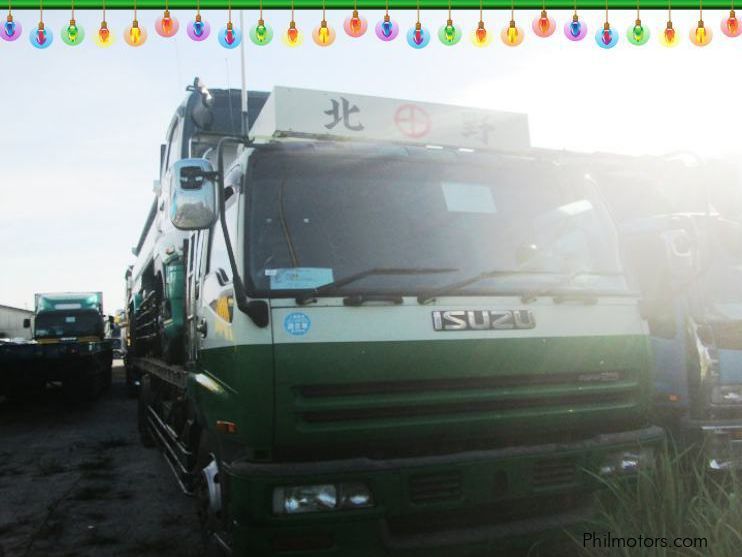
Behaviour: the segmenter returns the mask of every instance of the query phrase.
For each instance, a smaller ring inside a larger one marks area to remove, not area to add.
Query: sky
[[[240,52],[220,48],[214,34],[225,22],[226,12],[202,11],[212,26],[212,37],[202,43],[191,42],[182,29],[194,13],[173,10],[182,27],[176,38],[163,39],[152,28],[158,12],[140,10],[138,20],[150,33],[145,45],[132,49],[121,37],[133,14],[123,11],[109,12],[106,19],[117,41],[110,49],[99,49],[91,39],[101,19],[97,11],[78,11],[77,20],[89,33],[84,43],[73,48],[62,43],[58,34],[70,13],[52,10],[43,14],[47,26],[56,34],[48,50],[33,49],[25,36],[13,43],[0,41],[0,276],[0,304],[32,307],[34,292],[103,290],[106,312],[124,307],[124,274],[153,198],[152,181],[158,177],[159,150],[172,114],[185,95],[185,87],[198,75],[211,88],[240,86]],[[553,36],[544,39],[534,36],[529,25],[538,12],[516,12],[516,21],[528,31],[522,46],[508,48],[497,39],[486,49],[472,47],[468,35],[476,26],[477,12],[454,12],[454,21],[468,33],[457,46],[445,47],[434,38],[426,49],[413,50],[401,34],[393,43],[382,43],[370,32],[359,40],[345,36],[341,28],[345,12],[328,12],[328,21],[339,31],[335,45],[322,49],[313,44],[309,33],[322,17],[318,11],[297,12],[297,26],[306,33],[303,46],[290,50],[278,38],[290,20],[287,11],[270,11],[264,17],[277,33],[272,44],[260,48],[247,42],[246,75],[249,89],[265,90],[280,85],[448,103],[528,113],[532,143],[544,147],[637,154],[690,151],[705,157],[738,157],[740,150],[739,62],[742,37],[730,40],[718,30],[723,11],[705,11],[704,18],[715,37],[707,48],[692,47],[687,37],[699,14],[675,11],[672,18],[683,42],[673,50],[661,47],[658,39],[667,18],[665,12],[642,12],[642,20],[653,34],[648,44],[637,48],[627,42],[625,32],[636,16],[635,12],[612,12],[610,22],[622,35],[614,50],[598,49],[593,36],[604,20],[603,12],[580,12],[590,31],[585,41],[574,43],[566,40],[561,29],[572,13],[552,11],[559,27]],[[484,12],[488,30],[498,33],[509,21],[509,12]],[[445,12],[422,12],[422,23],[435,32],[445,20]],[[38,12],[14,11],[26,34],[37,22]],[[414,12],[391,12],[403,32],[414,23]],[[372,25],[384,14],[378,10],[364,14]],[[245,25],[254,24],[256,12],[245,12]]]

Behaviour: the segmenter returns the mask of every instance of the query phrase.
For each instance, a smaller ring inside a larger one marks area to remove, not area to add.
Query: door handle
[[[202,337],[206,337],[208,332],[208,328],[207,323],[205,319],[200,319],[197,324],[196,327],[196,331],[202,335]]]

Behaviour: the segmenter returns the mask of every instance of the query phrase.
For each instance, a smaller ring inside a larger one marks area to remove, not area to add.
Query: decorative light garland
[[[313,30],[312,37],[315,43],[316,44],[321,47],[326,47],[331,45],[335,41],[336,35],[335,30],[328,25],[326,18],[325,0],[322,0],[322,19],[319,25]]]
[[[303,33],[297,28],[294,17],[294,2],[295,1],[291,0],[291,19],[287,30],[283,37],[283,41],[285,45],[291,47],[295,47],[300,46],[303,42]]]
[[[273,31],[271,27],[264,22],[263,15],[263,9],[262,0],[260,0],[259,7],[259,16],[257,24],[251,29],[249,35],[252,42],[260,47],[268,44],[273,40]]]
[[[634,45],[639,46],[646,44],[650,37],[650,31],[643,26],[641,21],[639,0],[637,3],[637,17],[633,26],[630,26],[627,31],[627,37],[630,43]]]
[[[74,0],[72,0],[71,7],[71,16],[68,25],[64,26],[63,27],[60,34],[63,42],[70,46],[75,46],[79,44],[84,40],[85,34],[83,27],[78,24],[75,19]]]
[[[233,49],[239,46],[242,40],[242,34],[240,29],[234,26],[232,19],[232,15],[231,0],[230,0],[228,8],[228,21],[224,28],[221,29],[218,35],[218,41],[223,48]]]
[[[492,40],[492,36],[486,29],[483,18],[483,0],[480,0],[479,13],[479,21],[475,30],[473,31],[471,39],[474,46],[482,48],[490,45]]]
[[[464,30],[453,22],[452,12],[455,0],[448,0],[447,18],[436,34],[443,45],[451,46],[460,43]],[[421,0],[416,0],[416,21],[406,34],[408,44],[415,49],[422,49],[430,43],[431,34],[421,21]],[[70,20],[60,31],[61,41],[70,46],[80,45],[85,39],[85,29],[76,21],[74,0],[70,0]],[[36,49],[46,49],[53,43],[53,34],[45,25],[43,0],[39,0],[39,22],[29,34],[29,41]],[[369,21],[359,13],[358,0],[354,0],[351,14],[343,20],[343,30],[350,38],[359,38],[366,34]],[[258,21],[249,31],[250,40],[259,47],[272,43],[273,31],[263,18],[263,0],[258,0]],[[242,34],[232,21],[232,0],[228,0],[228,21],[218,34],[218,41],[224,48],[233,49],[241,44]],[[126,44],[135,47],[143,46],[147,39],[147,30],[139,24],[137,0],[133,0],[133,20],[123,33]],[[641,1],[637,0],[635,22],[627,28],[626,37],[630,44],[638,46],[646,44],[651,36],[650,29],[643,25],[641,17]],[[326,0],[322,0],[322,20],[312,33],[313,42],[322,47],[329,46],[335,42],[337,34],[326,18]],[[556,29],[556,21],[547,13],[547,0],[542,0],[540,14],[532,20],[531,29],[537,37],[550,37]],[[619,35],[609,22],[609,0],[605,0],[605,23],[595,34],[596,45],[604,49],[611,49],[618,43]],[[399,26],[389,15],[389,0],[385,0],[384,17],[375,24],[375,34],[381,41],[390,42],[399,35]],[[164,10],[154,25],[157,34],[165,38],[175,37],[179,29],[178,19],[169,11],[169,0],[165,0]],[[511,47],[520,45],[525,37],[524,30],[515,23],[515,0],[510,1],[510,22],[500,33],[503,43]],[[579,18],[577,0],[574,0],[572,20],[564,23],[564,34],[569,41],[581,41],[587,35],[588,25]],[[199,43],[210,36],[210,24],[203,20],[200,11],[201,0],[196,0],[196,17],[189,22],[186,30],[189,38]],[[707,46],[713,38],[712,30],[705,24],[703,17],[703,0],[698,0],[699,18],[696,26],[691,29],[689,35],[691,42],[697,46]],[[16,41],[22,33],[22,25],[13,15],[12,4],[9,0],[7,16],[0,26],[0,38],[7,42]],[[479,21],[470,34],[472,44],[477,47],[489,46],[493,36],[486,28],[483,16],[483,0],[479,0]],[[666,25],[659,36],[660,43],[667,48],[677,46],[680,38],[672,22],[672,3],[667,2],[668,17]],[[727,16],[721,20],[721,30],[725,36],[732,38],[742,35],[742,26],[736,16],[733,0]],[[100,26],[95,35],[95,44],[104,48],[111,46],[115,39],[106,22],[106,2],[102,0],[102,18]],[[294,20],[294,0],[291,0],[291,22],[281,41],[290,48],[302,45],[303,37]],[[647,0],[653,7],[657,6],[652,0]]]
[[[200,0],[197,0],[195,20],[190,21],[187,26],[186,31],[187,36],[192,40],[198,42],[204,41],[210,34],[211,29],[209,23],[203,20],[200,11]]]
[[[12,6],[9,0],[8,9],[8,14],[5,22],[0,30],[0,38],[6,41],[15,41],[22,35],[22,27],[20,23],[15,20],[12,14]]]
[[[567,38],[572,41],[580,41],[585,38],[588,29],[587,24],[579,20],[579,17],[577,13],[577,0],[574,0],[574,11],[572,20],[564,24],[564,33]]]
[[[540,16],[534,19],[532,23],[532,29],[536,35],[543,38],[551,36],[554,32],[556,28],[556,24],[554,19],[548,16],[546,8],[546,0],[543,0],[542,9]]]
[[[368,24],[367,19],[359,15],[357,4],[357,0],[354,0],[354,8],[351,16],[346,19],[343,26],[345,31],[350,37],[357,38],[362,36],[367,32]]]
[[[697,26],[690,31],[690,38],[692,43],[697,46],[702,47],[707,46],[712,39],[713,35],[711,29],[706,28],[703,18],[703,5],[702,0],[700,0],[699,7],[699,20]]]
[[[158,34],[159,35],[165,38],[173,37],[177,32],[179,28],[179,23],[177,19],[171,15],[168,6],[168,0],[165,0],[165,9],[163,15],[156,20],[155,25],[155,29]]]
[[[43,19],[43,2],[40,2],[39,12],[40,10],[40,18],[37,27],[30,32],[29,37],[32,46],[38,49],[46,49],[53,43],[53,35],[51,31],[45,28],[45,25]]]
[[[511,18],[508,26],[501,31],[501,38],[505,45],[513,47],[520,45],[524,38],[524,33],[521,27],[517,26],[514,17],[514,0],[511,1]]]
[[[729,17],[724,19],[721,24],[721,29],[724,34],[729,37],[736,37],[742,34],[742,27],[737,19],[734,7],[734,0],[732,0],[731,8],[729,13]]]
[[[416,10],[416,24],[408,30],[407,37],[407,41],[410,46],[416,49],[421,49],[428,45],[430,41],[430,34],[427,28],[422,25],[420,18],[420,2],[418,0]]]
[[[389,13],[389,0],[386,0],[384,17],[377,24],[375,30],[377,37],[383,41],[388,42],[393,40],[398,36],[399,30],[398,24],[391,19]]]
[[[672,19],[672,7],[670,2],[668,5],[668,20],[665,28],[663,33],[661,37],[661,44],[666,47],[675,47],[679,43],[679,39],[677,34],[673,26]]]
[[[596,33],[595,38],[597,45],[604,49],[611,49],[618,43],[618,34],[611,27],[609,21],[609,13],[608,0],[606,0],[605,11],[605,21],[602,29],[599,29]]]
[[[140,47],[147,41],[147,32],[145,28],[140,26],[137,17],[137,7],[136,0],[134,0],[134,7],[133,5],[134,15],[133,20],[131,25],[127,27],[124,33],[124,41],[129,45],[133,47]]]

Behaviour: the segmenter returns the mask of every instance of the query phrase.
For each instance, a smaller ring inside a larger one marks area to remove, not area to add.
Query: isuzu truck
[[[112,374],[112,343],[104,337],[106,322],[102,306],[102,292],[77,292],[72,293],[44,293],[35,295],[33,342],[0,343],[0,391],[13,396],[20,396],[43,389],[50,381],[60,382],[71,398],[89,400],[94,398],[110,386]],[[30,320],[25,320],[24,327],[30,327]]]
[[[166,168],[156,202],[158,219],[185,233],[183,287],[184,340],[180,366],[146,355],[131,360],[141,375],[139,418],[143,442],[160,444],[183,489],[194,494],[209,549],[235,555],[467,555],[490,555],[510,544],[533,544],[585,520],[602,477],[630,477],[651,462],[664,433],[648,423],[652,360],[646,323],[640,315],[638,294],[629,288],[620,260],[616,230],[593,181],[531,150],[526,115],[357,95],[276,87],[246,134],[220,137],[211,153],[186,155]],[[144,294],[135,285],[131,299]]]

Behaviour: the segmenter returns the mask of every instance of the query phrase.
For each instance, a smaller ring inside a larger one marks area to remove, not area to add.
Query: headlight
[[[599,471],[601,476],[608,476],[618,474],[631,474],[652,465],[654,458],[654,449],[643,448],[642,449],[622,451],[606,455]]]
[[[370,489],[363,483],[341,483],[339,484],[325,484],[276,487],[273,492],[273,514],[292,514],[354,509],[372,507],[374,503]]]
[[[720,386],[718,385],[713,387],[711,395],[711,402],[714,404],[742,404],[742,385],[734,385]]]

